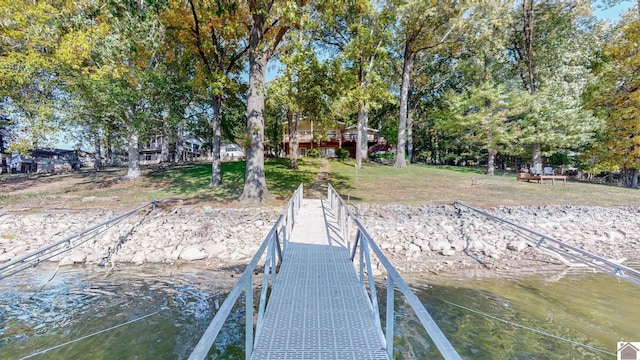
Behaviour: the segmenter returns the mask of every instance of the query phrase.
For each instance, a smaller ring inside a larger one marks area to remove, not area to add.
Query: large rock
[[[145,252],[141,250],[137,252],[130,258],[130,262],[131,262],[137,265],[140,265],[146,262],[146,257],[144,253]]]
[[[204,259],[208,257],[208,254],[204,251],[200,250],[199,248],[194,246],[191,246],[186,248],[181,252],[180,257],[182,259],[188,261],[200,260]]]
[[[519,252],[523,250],[528,247],[528,245],[526,241],[521,240],[517,240],[509,243],[507,246],[508,249],[514,251]]]
[[[147,262],[154,263],[162,263],[167,261],[167,257],[165,252],[161,249],[156,249],[150,253],[145,256]]]
[[[226,246],[222,244],[213,243],[208,245],[207,244],[204,249],[210,258],[216,257],[221,254],[227,252],[227,246]]]
[[[68,256],[69,260],[73,263],[84,263],[87,257],[87,256],[84,251],[78,248],[71,250]]]
[[[447,250],[451,248],[451,244],[446,240],[442,239],[433,239],[429,241],[429,248],[433,251],[440,251]]]

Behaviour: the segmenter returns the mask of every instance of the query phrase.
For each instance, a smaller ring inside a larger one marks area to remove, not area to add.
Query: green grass
[[[166,197],[187,197],[191,198],[198,197],[211,200],[233,200],[241,195],[244,184],[245,162],[222,163],[222,186],[213,188],[208,188],[211,178],[211,165],[203,163],[175,166],[169,166],[155,171],[146,176],[151,180],[163,184],[162,190]],[[265,163],[265,176],[270,194],[277,198],[285,198],[291,195],[301,182],[306,185],[314,183],[321,161],[312,159],[299,161],[299,171],[293,171],[289,169],[289,162],[284,159],[267,159]]]
[[[604,185],[568,181],[567,187],[557,183],[553,186],[517,181],[513,173],[499,174],[492,176],[484,175],[483,169],[446,166],[432,166],[411,164],[407,169],[402,170],[387,166],[371,163],[356,172],[353,161],[343,161],[331,160],[329,179],[333,186],[349,201],[388,204],[407,204],[412,205],[435,204],[460,200],[472,206],[487,207],[500,205],[513,206],[563,205],[614,206],[625,205],[640,206],[640,192],[636,190]],[[211,163],[172,164],[159,166],[144,167],[141,178],[134,181],[122,181],[126,168],[112,168],[97,172],[91,170],[48,176],[1,175],[0,180],[0,206],[36,210],[44,208],[97,208],[130,209],[151,200],[173,199],[188,204],[209,203],[218,206],[240,206],[235,200],[241,195],[244,183],[245,162],[222,163],[222,186],[210,189]],[[272,198],[270,205],[279,206],[288,199],[301,182],[307,188],[314,183],[321,164],[320,159],[303,158],[299,160],[300,170],[291,171],[287,159],[268,159],[264,162],[267,185]]]
[[[242,192],[244,183],[245,162],[230,162],[222,164],[222,185],[218,187],[209,187],[211,176],[211,163],[201,163],[156,165],[142,168],[142,177],[133,181],[123,181],[127,168],[109,168],[99,172],[89,170],[48,176],[0,175],[0,207],[10,206],[35,209],[44,208],[82,208],[93,207],[121,209],[132,208],[149,201],[168,199],[180,200],[188,204],[194,204],[203,202],[233,205]],[[308,186],[315,181],[320,165],[320,159],[299,159],[299,171],[289,170],[289,162],[284,159],[266,159],[265,164],[266,183],[275,206],[288,199],[301,182]]]
[[[536,206],[543,205],[571,205],[602,206],[606,207],[623,205],[640,206],[640,191],[626,188],[570,181],[564,186],[558,182],[553,186],[517,181],[514,173],[497,173],[493,176],[485,175],[483,169],[460,167],[420,165],[412,164],[406,169],[396,169],[392,167],[373,163],[364,165],[363,169],[356,171],[353,162],[332,161],[330,165],[330,182],[345,198],[349,197],[351,201],[388,204],[409,204],[413,205],[430,204],[459,200],[473,206],[486,207],[501,205],[511,206],[518,205]]]

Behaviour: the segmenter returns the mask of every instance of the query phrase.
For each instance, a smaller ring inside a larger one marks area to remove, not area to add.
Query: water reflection
[[[229,279],[227,274],[188,268],[150,266],[108,269],[89,267],[72,267],[60,269],[48,283],[55,269],[44,265],[0,282],[0,359],[18,359],[26,357],[41,359],[178,359],[187,358],[224,298],[234,279]],[[226,329],[216,352],[233,351],[243,334],[236,318]],[[50,348],[54,349],[38,354]]]
[[[226,272],[174,266],[117,267],[113,270],[93,267],[73,267],[58,269],[44,265],[0,282],[0,359],[20,359],[63,344],[68,344],[31,358],[39,359],[186,359],[237,279]],[[443,331],[465,359],[563,359],[570,358],[613,359],[617,340],[640,341],[640,309],[637,305],[640,287],[603,274],[574,271],[512,275],[504,274],[499,279],[470,276],[421,274],[406,278]],[[396,303],[395,359],[436,359],[440,357],[406,303],[399,298]],[[228,359],[244,359],[244,317],[242,303],[226,324],[211,353],[211,358]],[[382,287],[377,293],[384,297]]]
[[[465,359],[561,359],[574,358],[607,359],[615,358],[617,340],[636,341],[640,338],[640,311],[636,301],[640,296],[640,287],[605,274],[586,271],[570,271],[559,276],[558,272],[530,275],[506,276],[499,278],[473,278],[454,276],[419,276],[411,279],[417,294],[455,347]],[[397,358],[438,358],[434,348],[425,340],[416,347],[408,338],[416,337],[414,326],[409,319],[406,325],[399,325],[400,351],[416,356]],[[411,310],[399,302],[398,307],[410,314]],[[411,319],[411,314],[401,318]],[[423,333],[419,338],[426,339]],[[403,346],[411,348],[402,350]]]

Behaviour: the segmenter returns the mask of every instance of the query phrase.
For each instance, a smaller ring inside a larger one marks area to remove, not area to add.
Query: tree
[[[211,108],[212,168],[212,174],[209,186],[220,186],[222,180],[221,171],[220,148],[222,133],[222,111],[224,100],[230,96],[234,96],[239,87],[237,83],[237,74],[242,70],[241,61],[248,51],[248,44],[246,40],[248,31],[244,23],[248,15],[248,8],[235,1],[218,1],[212,5],[206,2],[195,0],[188,0],[187,2],[175,1],[165,15],[175,33],[176,40],[186,47],[185,56],[197,59],[193,75],[193,88],[200,97],[207,98]],[[187,18],[189,23],[184,23]]]
[[[408,101],[412,64],[416,54],[426,50],[432,50],[448,41],[453,31],[459,26],[454,19],[461,13],[461,6],[457,1],[437,2],[418,0],[408,0],[399,8],[400,18],[400,32],[403,36],[404,48],[402,54],[402,72],[400,94],[400,106],[398,126],[398,135],[396,155],[394,167],[399,168],[406,168],[405,151],[407,136],[407,121]]]
[[[479,151],[486,152],[487,162],[487,174],[494,175],[496,157],[499,152],[506,151],[515,139],[513,122],[508,119],[509,100],[510,96],[507,86],[508,82],[504,82],[507,59],[504,52],[506,41],[504,34],[505,26],[509,24],[508,7],[496,2],[480,2],[466,11],[464,28],[459,40],[465,44],[465,48],[459,48],[455,42],[449,52],[456,54],[456,65],[454,71],[458,78],[458,85],[448,91],[445,97],[450,118],[439,123],[439,129],[473,147],[478,147]],[[504,81],[498,84],[496,78]]]
[[[49,1],[34,2],[30,1],[11,1],[1,0],[0,5],[0,78],[0,116],[4,116],[11,125],[14,136],[8,145],[11,149],[25,152],[39,146],[49,145],[47,139],[61,129],[60,113],[61,105],[64,96],[62,91],[64,80],[60,75],[60,60],[56,55],[57,49],[64,36],[70,32],[74,22],[66,20],[86,8],[91,9],[91,4],[75,7],[73,3],[55,4]]]
[[[496,154],[508,146],[514,140],[510,130],[511,125],[507,116],[508,112],[508,95],[505,91],[504,86],[496,86],[491,80],[487,80],[478,87],[470,87],[463,94],[450,93],[447,97],[454,120],[448,122],[450,134],[459,136],[467,144],[473,144],[479,147],[487,153],[487,175],[494,175]]]
[[[303,8],[306,3],[305,0],[290,1],[284,0],[253,0],[248,2],[250,16],[248,41],[249,67],[249,85],[247,103],[247,124],[248,146],[246,150],[246,164],[244,188],[239,200],[248,203],[260,203],[265,201],[270,197],[268,191],[265,178],[264,167],[264,107],[265,73],[268,62],[273,57],[285,35],[297,22],[304,15]]]
[[[321,62],[312,46],[315,25],[310,21],[306,21],[289,37],[286,49],[282,53],[279,59],[283,66],[282,75],[269,86],[269,95],[267,99],[271,104],[271,108],[282,107],[280,112],[287,120],[290,152],[290,166],[294,171],[298,169],[297,159],[299,138],[298,129],[300,119],[305,118],[313,121],[315,130],[321,128],[322,124],[330,121],[328,114],[334,91],[333,77],[330,71],[329,61]]]
[[[581,107],[581,97],[589,78],[589,70],[594,38],[588,33],[590,8],[588,3],[571,3],[547,0],[543,1],[524,0],[517,14],[512,35],[512,44],[509,50],[523,88],[529,96],[521,96],[521,104],[515,105],[523,111],[515,117],[520,119],[521,133],[519,139],[523,145],[530,147],[532,166],[540,171],[542,170],[542,156],[550,154],[564,147],[579,146],[592,135],[595,123],[591,114]]]
[[[600,140],[590,154],[597,159],[592,168],[595,171],[621,171],[624,176],[626,187],[638,189],[638,172],[640,168],[640,78],[638,74],[640,70],[640,50],[637,45],[640,40],[640,20],[636,18],[626,24],[623,24],[604,49],[605,63],[599,68],[600,74],[598,83],[593,87],[587,98],[589,105],[606,121]]]
[[[109,100],[112,104],[112,112],[114,119],[128,130],[128,151],[129,157],[127,179],[134,179],[140,176],[139,157],[139,146],[140,136],[146,134],[148,130],[156,128],[152,122],[161,117],[152,95],[154,88],[153,81],[161,78],[158,73],[163,72],[161,48],[166,34],[166,29],[159,16],[164,9],[165,3],[150,1],[114,3],[104,10],[99,19],[99,26],[105,27],[105,35],[95,46],[95,54],[94,63],[101,64],[93,75],[94,79],[105,83]]]
[[[462,91],[464,78],[460,74],[458,58],[441,50],[440,52],[425,52],[416,55],[415,64],[421,64],[415,67],[409,102],[411,106],[409,114],[418,136],[412,136],[410,146],[414,152],[414,159],[418,159],[433,163],[439,164],[443,162],[442,149],[443,134],[438,124],[448,120],[447,107],[443,97],[449,89],[456,91]],[[447,49],[444,47],[439,50]]]
[[[391,36],[391,26],[395,19],[392,1],[380,1],[360,0],[351,2],[331,2],[322,10],[320,25],[316,31],[319,45],[330,54],[336,56],[331,60],[341,71],[335,78],[343,87],[340,91],[341,98],[334,103],[334,112],[336,116],[348,120],[353,114],[353,109],[357,109],[356,167],[361,168],[363,159],[366,161],[368,148],[367,133],[369,111],[378,107],[388,99],[390,88],[384,78],[387,69],[387,46]]]

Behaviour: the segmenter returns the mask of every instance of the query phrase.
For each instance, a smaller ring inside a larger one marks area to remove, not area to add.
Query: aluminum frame
[[[221,329],[241,295],[244,291],[245,297],[245,359],[251,359],[255,339],[260,333],[267,301],[267,289],[275,283],[277,278],[277,266],[281,262],[302,201],[304,185],[300,184],[287,204],[282,213],[277,219],[249,264],[246,268],[238,281],[224,301],[190,355],[188,360],[198,360],[206,358]],[[260,261],[266,255],[257,317],[254,324],[253,291],[253,280],[254,272]]]
[[[344,201],[333,187],[329,183],[328,190],[328,198],[331,209],[337,216],[342,234],[350,247],[351,226],[357,231],[353,245],[350,249],[351,261],[356,261],[355,254],[359,250],[358,262],[360,282],[366,293],[365,276],[368,281],[368,295],[372,309],[377,315],[377,324],[380,328],[380,333],[389,358],[393,359],[393,340],[395,312],[394,305],[396,288],[403,294],[407,302],[411,306],[422,325],[442,356],[446,359],[462,359],[450,342],[435,322],[427,310],[379,248],[360,222],[347,207]],[[371,263],[370,250],[374,253],[387,272],[386,311],[386,327],[384,335],[380,323],[380,314]]]
[[[154,200],[139,207],[96,225],[55,242],[23,255],[1,265],[0,266],[0,280],[32,267],[36,266],[41,262],[77,247],[87,241],[105,231],[125,218],[149,206],[152,206],[152,210],[156,210],[156,201]]]
[[[540,233],[536,231],[510,221],[498,217],[480,209],[467,205],[460,201],[455,201],[453,206],[458,206],[466,208],[474,212],[508,227],[515,233],[538,247],[549,250],[566,258],[572,259],[604,272],[640,286],[640,271],[630,268],[619,263],[605,258],[546,235]]]

